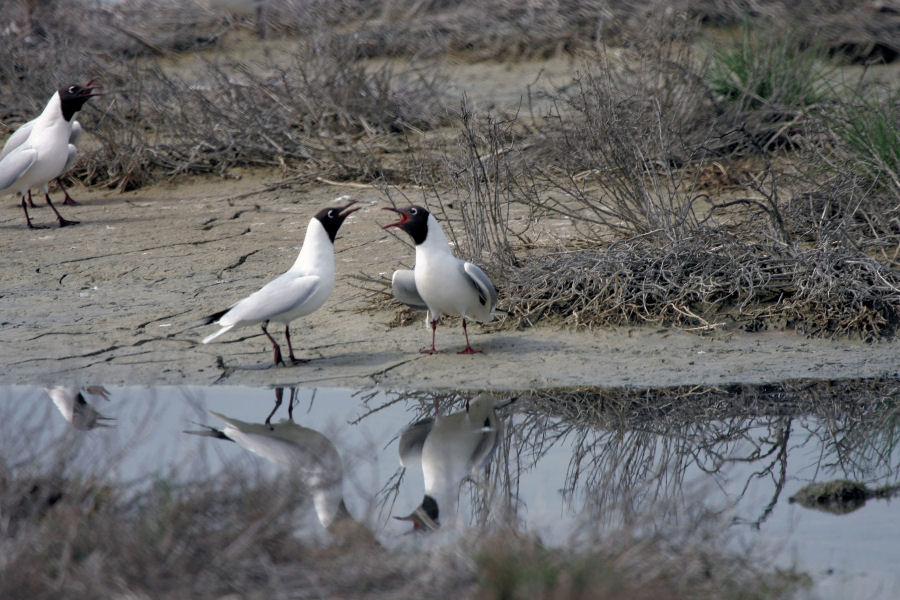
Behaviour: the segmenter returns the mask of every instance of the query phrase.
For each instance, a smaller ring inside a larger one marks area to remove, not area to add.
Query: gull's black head
[[[78,84],[69,84],[59,88],[58,92],[60,99],[62,113],[65,120],[70,121],[74,114],[79,111],[88,100],[92,97],[103,95],[102,94],[93,92],[101,86],[95,83],[96,79],[92,79],[83,86]]]
[[[427,515],[436,523],[438,522],[438,517],[439,513],[437,501],[433,497],[429,495],[425,495],[422,504],[422,508]]]
[[[314,218],[318,219],[329,236],[332,243],[334,242],[338,231],[347,216],[361,207],[349,209],[351,206],[357,203],[357,201],[351,201],[342,207],[324,208],[317,213]]]
[[[390,207],[384,207],[384,210],[392,211],[401,215],[401,220],[384,226],[383,229],[394,227],[399,227],[411,236],[416,245],[423,243],[427,237],[428,229],[428,218],[429,214],[428,210],[420,206],[415,205],[399,209]]]
[[[413,531],[423,530],[424,531],[434,531],[440,527],[439,519],[439,513],[437,501],[431,496],[426,494],[420,506],[411,514],[405,517],[395,517],[396,519],[401,520],[411,521],[413,525]]]

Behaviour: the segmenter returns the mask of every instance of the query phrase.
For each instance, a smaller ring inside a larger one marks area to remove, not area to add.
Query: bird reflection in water
[[[423,472],[425,493],[421,504],[409,516],[395,518],[411,521],[415,530],[432,531],[443,525],[456,524],[458,516],[458,501],[460,484],[467,477],[476,475],[490,460],[502,434],[502,422],[498,416],[497,409],[509,405],[514,399],[499,404],[497,399],[487,394],[481,394],[470,404],[467,398],[464,410],[444,416],[429,417],[413,423],[402,432],[399,444],[400,463],[405,469],[420,463]]]
[[[87,402],[85,395],[98,397],[108,401],[109,393],[103,386],[93,386],[84,388],[57,386],[52,388],[45,388],[46,392],[67,422],[75,429],[85,431],[100,427],[113,427],[115,419],[103,415]]]
[[[186,431],[186,433],[231,441],[243,448],[277,465],[284,473],[297,478],[310,495],[319,521],[326,530],[339,540],[357,543],[377,544],[371,531],[364,525],[354,519],[347,509],[343,496],[343,470],[340,454],[331,440],[319,431],[296,424],[293,420],[292,408],[298,392],[294,387],[290,389],[289,418],[276,423],[271,422],[273,415],[282,403],[284,388],[275,388],[275,406],[263,423],[249,423],[209,410],[210,414],[226,424],[220,428],[199,424],[205,429],[198,431]]]

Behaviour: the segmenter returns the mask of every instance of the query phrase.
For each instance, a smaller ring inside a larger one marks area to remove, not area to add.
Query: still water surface
[[[577,537],[587,522],[592,529],[619,525],[623,515],[648,515],[649,520],[676,519],[700,506],[727,523],[736,549],[748,544],[770,549],[776,566],[797,568],[812,575],[817,598],[894,598],[900,587],[900,517],[895,499],[873,499],[847,514],[835,514],[790,503],[787,498],[809,483],[851,478],[873,489],[900,481],[900,455],[895,442],[900,431],[897,407],[881,400],[861,399],[855,410],[815,408],[794,401],[721,407],[714,398],[701,412],[683,412],[690,399],[658,399],[643,405],[633,397],[619,401],[611,391],[586,403],[545,395],[523,398],[498,410],[497,446],[473,482],[464,481],[455,518],[462,524],[482,528],[501,518],[541,537],[545,542],[562,545]],[[201,478],[229,469],[275,473],[279,466],[234,443],[185,433],[226,425],[207,411],[261,426],[276,406],[277,390],[233,387],[129,387],[80,390],[87,405],[73,417],[41,387],[13,386],[0,389],[0,435],[4,463],[11,469],[49,469],[63,447],[69,470],[142,486],[158,477]],[[348,389],[282,389],[283,402],[271,417],[273,424],[287,419],[290,396],[295,393],[294,422],[323,435],[336,451],[343,471],[338,486],[349,513],[372,529],[381,543],[389,548],[403,541],[410,524],[390,517],[411,513],[423,499],[424,481],[421,466],[401,470],[398,450],[401,431],[424,417],[463,412],[465,396],[459,394],[363,392]],[[325,532],[311,509],[306,530]],[[780,391],[765,390],[766,398],[785,399]],[[498,396],[490,401],[502,404],[512,395]]]

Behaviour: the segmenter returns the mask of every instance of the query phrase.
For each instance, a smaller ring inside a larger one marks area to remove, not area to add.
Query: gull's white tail
[[[231,330],[234,325],[230,325],[225,327],[224,327],[215,333],[212,334],[203,339],[201,343],[206,344],[223,334]]]

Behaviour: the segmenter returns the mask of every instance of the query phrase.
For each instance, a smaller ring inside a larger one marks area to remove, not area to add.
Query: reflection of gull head
[[[497,445],[502,424],[496,413],[495,398],[483,393],[465,410],[442,417],[423,419],[411,425],[402,433],[399,444],[400,462],[405,468],[420,461],[424,476],[425,494],[422,503],[413,513],[400,519],[412,521],[415,529],[434,529],[447,520],[445,515],[455,516],[460,482],[469,475],[477,473],[490,459]]]
[[[202,431],[186,431],[188,433],[230,440],[247,450],[278,465],[284,472],[296,477],[310,492],[319,521],[328,529],[338,520],[350,517],[344,504],[342,490],[342,467],[340,457],[333,443],[321,432],[286,421],[271,425],[244,422],[209,410],[209,413],[227,424],[220,429],[209,427]]]
[[[95,395],[108,401],[108,391],[101,387],[94,387],[84,388],[84,393],[79,388],[58,386],[45,389],[59,411],[72,427],[79,430],[88,430],[99,427],[112,427],[113,418],[105,417],[87,403],[84,394]]]

